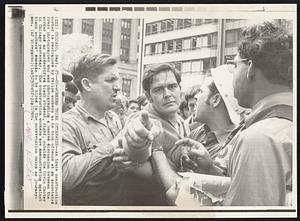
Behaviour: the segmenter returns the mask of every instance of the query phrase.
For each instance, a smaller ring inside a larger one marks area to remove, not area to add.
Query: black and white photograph
[[[125,217],[160,218],[185,217],[295,217],[297,213],[297,139],[296,134],[297,108],[296,55],[297,33],[296,4],[271,5],[237,5],[229,6],[197,4],[193,5],[58,5],[6,6],[6,36],[11,38],[6,46],[14,50],[8,55],[7,64],[12,64],[8,70],[10,76],[5,82],[11,84],[17,78],[22,79],[10,89],[17,88],[14,94],[21,94],[16,101],[21,107],[8,103],[15,113],[10,116],[10,133],[20,127],[17,139],[6,142],[5,149],[12,148],[5,156],[7,181],[6,212],[7,217],[29,217],[33,215],[43,217],[72,217],[72,210],[79,217]],[[38,211],[34,215],[27,211]]]

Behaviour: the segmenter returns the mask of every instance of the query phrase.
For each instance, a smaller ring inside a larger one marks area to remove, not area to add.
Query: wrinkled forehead
[[[175,76],[175,74],[170,70],[166,70],[168,71],[163,71],[153,76],[152,85],[151,83],[150,89],[162,86],[168,86],[166,85],[177,83]]]

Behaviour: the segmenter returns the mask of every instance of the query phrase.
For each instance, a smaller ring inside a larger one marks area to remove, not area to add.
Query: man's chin
[[[178,109],[177,107],[167,107],[169,108],[164,108],[164,114],[166,115],[170,114],[174,114],[177,113]]]

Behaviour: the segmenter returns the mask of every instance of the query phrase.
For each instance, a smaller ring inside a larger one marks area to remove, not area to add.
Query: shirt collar
[[[80,105],[80,102],[77,102],[75,105],[75,107],[77,110],[81,115],[86,122],[87,124],[89,121],[89,119],[91,119],[100,123],[106,126],[107,126],[106,122],[104,118],[98,119],[87,111],[87,110]]]
[[[278,105],[282,105],[293,106],[293,96],[292,92],[281,92],[283,93],[278,93],[267,96],[262,99],[255,105],[254,106],[251,112],[248,117],[246,117],[245,121],[246,127],[249,127],[253,122],[257,115],[265,110],[273,107]]]
[[[151,103],[149,103],[146,107],[145,105],[145,110],[152,114],[153,114],[160,117],[162,119],[166,120],[164,116],[163,116],[158,112],[154,109]],[[176,112],[176,122],[179,123],[183,124],[183,120]]]
[[[236,125],[234,124],[232,124],[227,127],[223,129],[215,130],[217,131],[212,131],[216,136],[218,140],[218,137],[221,137],[226,134],[229,134],[232,130],[236,128]]]

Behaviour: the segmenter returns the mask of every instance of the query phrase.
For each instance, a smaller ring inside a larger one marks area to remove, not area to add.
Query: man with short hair
[[[146,106],[145,110],[149,112],[149,116],[153,119],[158,120],[162,123],[163,131],[159,138],[155,141],[161,146],[169,159],[174,168],[179,168],[178,152],[174,145],[176,141],[185,137],[190,133],[189,129],[187,125],[181,117],[177,113],[181,101],[180,97],[181,89],[180,90],[181,75],[172,65],[167,63],[157,64],[151,66],[147,69],[143,78],[142,85],[146,95],[151,105]]]
[[[156,151],[157,144],[162,147],[168,158],[169,162],[175,170],[179,170],[179,159],[180,149],[175,149],[175,142],[189,134],[189,129],[182,118],[177,113],[180,102],[180,89],[181,75],[173,66],[167,63],[151,65],[145,72],[142,83],[143,88],[150,103],[145,107],[143,111],[135,113],[128,117],[127,123],[136,118],[140,117],[141,113],[147,111],[151,120],[161,122],[162,128],[162,132],[152,143],[152,151]],[[144,181],[141,177],[132,177],[133,182],[132,186],[134,186],[138,198],[142,197],[144,205],[166,205],[164,194],[157,185],[156,179],[152,179]],[[149,170],[152,177],[152,167],[148,160],[144,165]],[[135,137],[135,133],[131,132],[129,127],[129,134],[131,137]],[[139,155],[146,155],[149,149],[145,148],[144,153]],[[131,148],[132,152],[138,152],[138,149]]]
[[[245,29],[242,34],[242,40],[238,48],[238,53],[233,62],[235,70],[233,80],[234,95],[237,99],[240,106],[253,109],[250,115],[246,118],[244,128],[232,142],[232,148],[227,147],[230,153],[228,175],[233,179],[225,200],[225,205],[288,205],[288,192],[292,191],[292,158],[293,122],[292,118],[293,112],[293,96],[292,92],[293,74],[293,61],[292,38],[281,28],[269,22],[264,23],[251,26]]]
[[[251,108],[252,112],[246,118],[243,124],[239,127],[239,131],[224,148],[223,156],[227,164],[228,169],[224,175],[228,176],[232,179],[222,205],[255,206],[279,206],[290,205],[291,199],[292,184],[293,120],[292,71],[293,63],[292,37],[288,36],[284,30],[269,22],[247,27],[242,33],[242,40],[238,48],[238,54],[232,62],[234,66],[234,74],[233,81],[234,95],[242,107]],[[188,191],[180,191],[181,187],[174,185],[180,176],[174,172],[168,163],[162,151],[157,151],[152,154],[154,165],[169,197],[170,201],[177,204],[177,200],[181,198],[181,193],[187,194],[195,194]],[[217,174],[218,166],[214,164],[205,148],[200,144],[194,141],[186,144],[193,148],[187,153],[196,165],[206,167],[206,171],[212,174]]]
[[[189,137],[203,144],[208,151],[212,159],[215,159],[219,152],[222,148],[222,145],[228,137],[230,133],[235,127],[236,119],[238,119],[238,113],[233,112],[230,117],[228,108],[231,108],[229,103],[226,104],[223,98],[225,96],[229,97],[230,93],[224,94],[220,93],[214,81],[213,75],[207,75],[204,80],[199,91],[195,96],[197,103],[195,113],[195,120],[203,124],[192,131]],[[222,78],[229,77],[224,71],[218,73],[218,76],[222,74]]]
[[[113,159],[117,157],[116,154],[125,141],[128,146],[134,146],[141,149],[147,141],[147,137],[154,138],[159,132],[155,133],[155,128],[151,128],[153,133],[143,128],[138,130],[131,126],[131,130],[135,131],[135,137],[126,140],[124,136],[128,137],[128,131],[125,129],[121,131],[107,119],[106,112],[116,106],[117,92],[120,90],[118,81],[119,77],[115,59],[108,55],[96,53],[94,54],[84,54],[74,66],[71,72],[74,78],[75,83],[80,92],[80,101],[76,103],[75,107],[63,114],[62,121],[62,175],[63,205],[100,205],[104,206],[121,205],[131,205],[127,195],[127,187],[125,182],[126,170],[126,166],[134,166],[131,161],[127,161],[122,164],[116,164]],[[133,125],[141,125],[140,119],[132,122]]]

